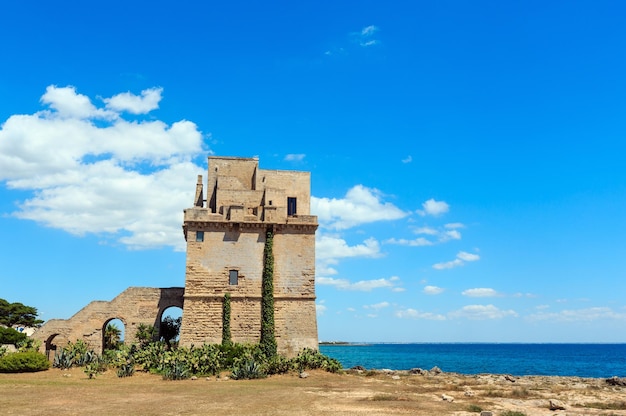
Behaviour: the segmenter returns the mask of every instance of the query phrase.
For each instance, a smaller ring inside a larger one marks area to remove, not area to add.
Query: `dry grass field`
[[[365,372],[340,374],[312,371],[307,378],[300,378],[296,375],[273,376],[263,380],[237,381],[214,377],[180,381],[165,381],[158,375],[139,373],[127,378],[118,378],[112,370],[91,380],[79,369],[64,370],[53,369],[38,373],[0,374],[0,415],[222,415],[388,415],[392,414],[429,415],[479,415],[481,409],[497,415],[626,415],[626,388],[608,386],[604,380],[557,377],[524,377],[507,380],[504,376],[488,375],[468,376],[446,373],[435,375],[411,375],[404,373]],[[549,410],[549,399],[557,399],[565,405],[566,410]],[[442,395],[450,396],[446,401]]]

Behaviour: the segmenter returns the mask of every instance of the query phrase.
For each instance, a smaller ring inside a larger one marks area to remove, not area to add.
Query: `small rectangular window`
[[[238,270],[230,270],[229,273],[229,284],[232,285],[238,285]]]
[[[204,232],[202,231],[197,231],[196,234],[196,242],[203,242],[204,240]]]
[[[287,206],[287,211],[288,216],[291,216],[296,215],[297,211],[297,206],[296,202],[297,202],[295,197],[288,197]]]

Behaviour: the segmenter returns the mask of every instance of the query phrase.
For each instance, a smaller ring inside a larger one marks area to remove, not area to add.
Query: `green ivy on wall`
[[[272,227],[268,227],[266,231],[266,239],[264,249],[264,263],[262,279],[262,294],[261,317],[261,330],[260,347],[267,358],[272,357],[277,355],[277,345],[275,337],[274,308],[274,297],[273,276],[274,270],[273,239],[274,233]]]
[[[230,293],[225,293],[223,303],[222,328],[222,345],[229,345],[232,343],[231,336],[231,330],[230,326],[231,322],[231,298]]]

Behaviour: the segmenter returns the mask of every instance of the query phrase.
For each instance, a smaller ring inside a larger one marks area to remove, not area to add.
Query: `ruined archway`
[[[159,340],[166,342],[170,346],[177,345],[180,337],[180,329],[182,322],[183,309],[178,306],[174,305],[166,308],[162,311],[159,318],[158,335]]]
[[[115,317],[107,320],[104,323],[101,330],[102,336],[102,352],[109,350],[117,350],[124,343],[126,331],[126,324],[123,318],[119,317]]]

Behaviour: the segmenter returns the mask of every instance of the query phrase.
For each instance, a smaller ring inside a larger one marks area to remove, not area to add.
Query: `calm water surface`
[[[522,375],[550,375],[592,377],[609,377],[613,376],[626,377],[626,344],[458,344],[370,344],[320,345],[320,351],[324,354],[339,360],[346,369],[358,365],[371,369],[381,369],[404,370],[415,368],[429,369],[436,366],[447,372],[455,372],[465,374],[488,373]]]

